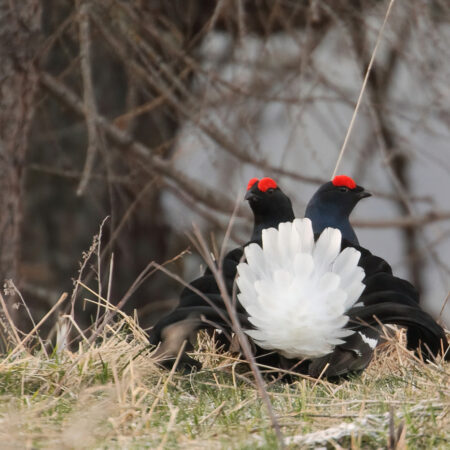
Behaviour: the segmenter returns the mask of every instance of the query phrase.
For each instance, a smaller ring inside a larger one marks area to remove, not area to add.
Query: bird
[[[340,231],[329,226],[318,235],[314,235],[311,220],[306,218],[279,224],[278,229],[272,228],[262,230],[262,244],[253,243],[244,248],[245,260],[237,265],[238,300],[247,312],[247,320],[252,324],[252,328],[244,330],[260,348],[280,354],[286,361],[283,366],[295,365],[300,360],[305,362],[301,368],[302,372],[314,377],[336,378],[365,369],[371,360],[380,337],[380,324],[402,325],[408,327],[407,348],[420,352],[425,358],[434,359],[442,350],[447,351],[448,345],[444,330],[421,308],[410,294],[409,287],[390,274],[391,270],[387,263],[379,264],[380,258],[371,254],[368,250],[344,240]],[[384,282],[378,286],[371,281],[381,273],[393,279],[391,284]]]
[[[314,233],[321,233],[326,227],[332,227],[340,230],[344,239],[358,246],[359,242],[355,232],[349,221],[349,217],[354,208],[360,200],[371,196],[372,194],[359,185],[350,177],[346,175],[337,175],[330,181],[320,186],[308,203],[305,212],[305,217],[311,219],[313,227]]]
[[[304,217],[311,219],[313,228],[315,234],[319,234],[327,227],[332,227],[340,230],[344,239],[354,245],[359,246],[359,241],[349,219],[351,213],[360,200],[373,196],[364,187],[360,186],[350,177],[346,175],[337,175],[332,180],[321,185],[311,198],[306,207]],[[416,288],[406,280],[401,279],[394,276],[390,267],[385,260],[372,256],[371,259],[371,264],[379,264],[384,265],[384,270],[379,273],[377,277],[373,277],[366,281],[380,288],[382,284],[386,284],[385,289],[394,284],[409,291],[409,295],[419,303],[419,294]]]
[[[260,362],[282,369],[295,367],[295,371],[315,377],[323,376],[329,378],[340,377],[366,369],[371,359],[380,337],[380,324],[390,323],[408,327],[408,347],[431,359],[447,349],[448,345],[444,331],[417,303],[417,291],[405,280],[395,277],[389,264],[366,249],[344,238],[341,230],[331,227],[314,234],[314,225],[310,218],[296,219],[290,201],[273,179],[249,180],[246,197],[254,215],[254,226],[250,241],[228,253],[223,264],[228,295],[232,294],[237,273],[238,298],[236,309],[240,323],[252,342],[255,353]],[[191,344],[199,329],[212,329],[218,326],[229,336],[232,331],[227,311],[213,275],[208,269],[203,276],[195,280],[182,292],[179,306],[167,317],[161,320],[150,333],[150,343],[159,345],[155,357],[164,357],[170,367],[186,339]],[[189,369],[201,367],[200,363],[181,352],[180,366]],[[449,351],[444,356],[449,359]]]

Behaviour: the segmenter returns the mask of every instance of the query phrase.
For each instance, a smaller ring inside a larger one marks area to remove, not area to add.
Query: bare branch
[[[173,167],[170,162],[164,160],[160,157],[152,154],[152,150],[141,143],[134,140],[129,134],[115,126],[103,116],[97,114],[95,118],[97,125],[113,140],[119,145],[132,151],[133,154],[145,163],[147,168],[153,173],[159,173],[169,178],[179,185],[194,198],[218,210],[225,212],[229,212],[233,210],[234,202],[222,193],[218,191],[212,191],[197,180],[191,179],[183,173]],[[77,113],[82,116],[84,116],[85,111],[79,98],[66,86],[51,75],[47,73],[42,73],[40,79],[41,83],[51,92]]]
[[[93,167],[96,153],[100,142],[98,138],[96,123],[97,110],[91,68],[91,41],[90,34],[89,13],[91,5],[89,0],[78,0],[79,16],[80,59],[84,93],[83,97],[88,137],[88,144],[83,174],[77,190],[77,195],[82,195],[86,189]]]
[[[352,220],[353,225],[360,228],[413,228],[440,221],[445,221],[450,220],[450,211],[445,211],[443,212],[430,212],[422,216],[409,216],[388,220],[379,221],[365,220]]]

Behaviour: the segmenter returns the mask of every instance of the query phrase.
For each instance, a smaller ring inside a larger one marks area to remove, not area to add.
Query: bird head
[[[371,196],[371,194],[362,187],[357,185],[353,179],[345,175],[338,175],[333,178],[333,180],[322,185],[315,194],[313,198],[315,202],[319,202],[320,204],[328,209],[332,210],[336,209],[342,214],[348,216],[360,200]]]
[[[264,228],[277,227],[280,223],[293,221],[295,217],[290,199],[278,186],[276,182],[270,178],[266,177],[261,179],[253,178],[249,181],[245,198],[248,201],[254,216],[254,227],[251,240],[261,239],[261,233]]]
[[[291,201],[278,186],[276,182],[271,178],[266,177],[261,179],[253,178],[249,181],[245,198],[248,202],[255,216],[271,218],[279,218],[286,221],[294,219],[293,214]]]

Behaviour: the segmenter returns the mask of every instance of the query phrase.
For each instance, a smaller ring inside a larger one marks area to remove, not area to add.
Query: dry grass
[[[47,356],[41,351],[30,352],[22,350],[0,363],[0,440],[2,448],[237,448],[277,448],[276,438],[249,372],[229,354],[218,354],[211,339],[204,335],[200,335],[198,357],[205,364],[202,371],[188,375],[163,371],[154,365],[144,332],[129,318],[123,318],[113,326],[108,326],[92,346],[83,340],[76,352],[61,350]],[[401,435],[396,448],[404,448],[405,443],[411,448],[448,448],[450,444],[450,403],[449,364],[424,364],[404,349],[402,332],[397,332],[396,342],[384,344],[364,374],[339,384],[299,379],[290,385],[280,382],[269,384],[268,391],[288,448],[315,448],[322,446],[333,448],[386,448],[389,437],[389,422],[392,414],[396,432],[403,423],[405,428],[404,443]]]

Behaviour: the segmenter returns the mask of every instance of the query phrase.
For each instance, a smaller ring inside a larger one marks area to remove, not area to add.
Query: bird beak
[[[248,201],[251,199],[256,198],[256,195],[251,191],[247,191],[246,195],[245,195],[244,199]]]
[[[360,199],[367,198],[373,195],[369,192],[364,190],[362,190],[358,195]]]

